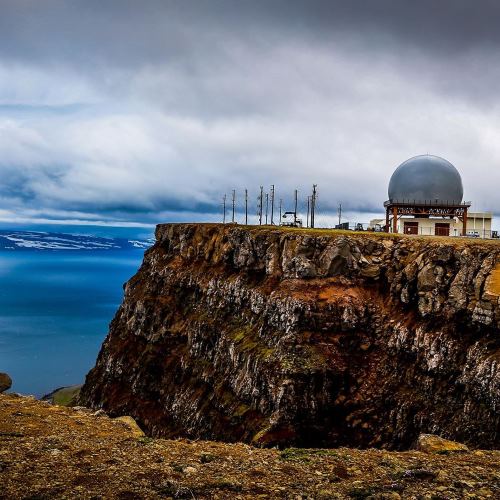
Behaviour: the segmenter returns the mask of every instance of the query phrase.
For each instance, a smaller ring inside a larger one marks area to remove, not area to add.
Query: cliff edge
[[[166,224],[157,226],[155,245],[147,251],[139,272],[126,284],[124,300],[113,321],[94,368],[89,373],[81,393],[81,402],[115,415],[132,415],[151,436],[215,439],[267,445],[383,447],[401,449],[411,446],[422,431],[461,441],[473,447],[498,448],[500,416],[500,245],[490,242],[323,231],[208,224]]]

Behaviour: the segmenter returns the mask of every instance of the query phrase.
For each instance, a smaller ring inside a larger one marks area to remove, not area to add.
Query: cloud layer
[[[500,211],[497,187],[500,183],[500,98],[496,89],[500,78],[500,9],[494,1],[407,1],[347,2],[251,1],[122,1],[0,0],[0,218],[129,221],[145,222],[220,218],[221,195],[237,188],[240,208],[243,188],[249,188],[252,215],[259,186],[277,185],[277,196],[290,206],[294,187],[299,189],[303,204],[313,182],[319,184],[319,211],[324,217],[333,216],[340,201],[348,211],[377,213],[387,195],[387,184],[394,167],[409,157],[427,152],[448,158],[462,173],[467,198],[480,210]]]

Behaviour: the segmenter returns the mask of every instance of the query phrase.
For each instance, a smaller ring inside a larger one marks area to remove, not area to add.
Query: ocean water
[[[82,383],[86,374],[94,364],[101,344],[107,333],[109,323],[113,317],[123,297],[123,285],[137,270],[143,258],[143,250],[122,250],[118,251],[44,251],[0,252],[0,371],[9,373],[13,380],[12,391],[40,396],[58,387]]]

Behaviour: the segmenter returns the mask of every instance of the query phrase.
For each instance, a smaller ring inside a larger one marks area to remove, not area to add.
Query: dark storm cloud
[[[320,207],[327,215],[341,200],[348,209],[376,212],[385,198],[388,179],[394,167],[411,155],[430,152],[447,157],[462,171],[468,196],[483,204],[476,208],[500,210],[494,187],[500,180],[498,136],[500,99],[496,91],[500,75],[500,3],[492,1],[438,0],[307,1],[285,0],[224,1],[36,0],[0,0],[0,173],[4,182],[0,189],[0,219],[25,213],[31,216],[155,220],[177,213],[199,213],[207,217],[218,210],[222,192],[232,189],[276,183],[287,198],[296,186],[305,194],[314,180],[320,184]]]
[[[347,1],[263,0],[244,1],[224,0],[198,1],[188,0],[150,0],[142,3],[136,0],[78,1],[54,0],[3,0],[0,4],[0,54],[5,57],[55,60],[59,59],[96,61],[103,60],[112,64],[142,63],[167,59],[181,59],[196,48],[208,53],[218,47],[204,45],[207,40],[212,40],[216,46],[224,36],[239,36],[253,40],[257,45],[262,35],[269,43],[279,36],[320,37],[335,40],[338,35],[344,36],[348,34],[367,43],[362,49],[371,50],[385,44],[394,48],[410,45],[432,52],[445,51],[454,54],[478,48],[494,48],[500,46],[500,4],[494,0],[425,0],[416,2],[400,0],[351,0]]]

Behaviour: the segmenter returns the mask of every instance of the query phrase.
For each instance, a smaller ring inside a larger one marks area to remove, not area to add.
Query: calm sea
[[[123,250],[119,251],[66,251],[50,252],[30,251],[0,252],[0,371],[8,372],[14,381],[12,391],[40,396],[58,387],[82,383],[87,372],[93,366],[101,344],[106,335],[109,323],[122,299],[123,293],[122,285],[136,272],[142,260],[143,250]]]

